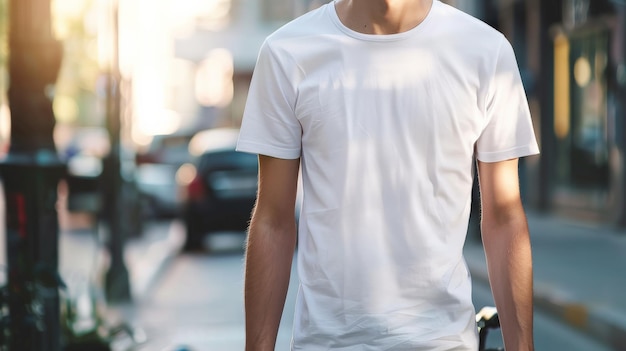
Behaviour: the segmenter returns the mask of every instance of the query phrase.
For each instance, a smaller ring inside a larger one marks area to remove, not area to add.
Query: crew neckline
[[[336,0],[331,0],[327,5],[327,10],[334,24],[344,33],[356,39],[368,41],[390,41],[401,40],[413,35],[418,32],[423,30],[430,21],[439,2],[439,0],[433,0],[430,8],[425,18],[416,26],[406,31],[392,34],[367,34],[356,31],[346,26],[341,20],[338,15],[335,5]]]

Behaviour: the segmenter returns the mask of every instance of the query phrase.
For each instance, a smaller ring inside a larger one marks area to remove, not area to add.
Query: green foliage
[[[8,0],[0,0],[0,65],[4,65],[6,61],[8,54],[8,39],[7,35],[8,31]]]
[[[99,33],[90,31],[86,27],[86,18],[98,19],[97,2],[90,0],[82,0],[80,11],[72,16],[61,16],[53,19],[61,24],[64,31],[60,39],[64,46],[63,64],[57,80],[55,91],[56,96],[75,103],[75,113],[70,113],[62,109],[55,110],[57,120],[63,123],[83,125],[100,125],[102,117],[97,112],[97,99],[95,95],[96,80],[101,72],[97,55],[98,51],[97,42]]]
[[[98,33],[92,28],[87,28],[87,23],[97,21],[99,17],[97,1],[92,0],[79,0],[80,11],[67,13],[53,13],[52,23],[59,22],[63,29],[62,34],[58,38],[64,47],[62,66],[58,76],[55,88],[55,97],[61,97],[66,102],[73,102],[74,106],[64,109],[55,110],[57,121],[90,125],[98,125],[102,123],[102,117],[98,111],[98,99],[95,94],[96,82],[101,71],[98,61]],[[0,0],[0,106],[8,101],[6,96],[9,80],[8,64],[9,56],[9,12],[10,0]]]

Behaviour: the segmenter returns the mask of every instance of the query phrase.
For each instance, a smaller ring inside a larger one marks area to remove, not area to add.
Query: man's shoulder
[[[326,3],[326,4],[305,13],[281,26],[266,38],[267,43],[275,43],[292,40],[293,39],[299,40],[308,36],[320,34],[332,23],[327,16],[327,6],[332,3]]]

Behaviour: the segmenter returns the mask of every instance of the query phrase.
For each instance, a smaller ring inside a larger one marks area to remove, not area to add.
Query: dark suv
[[[258,164],[257,155],[237,152],[235,150],[238,133],[237,129],[218,128],[200,132],[190,141],[190,150],[198,155],[195,164],[195,176],[186,186],[186,194],[183,207],[183,216],[187,230],[187,237],[184,249],[188,251],[200,248],[205,234],[220,231],[241,231],[246,230],[256,197]]]

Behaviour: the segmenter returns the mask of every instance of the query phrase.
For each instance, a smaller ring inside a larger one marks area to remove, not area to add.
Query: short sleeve
[[[476,156],[478,160],[485,162],[495,162],[532,155],[539,153],[528,104],[514,52],[512,47],[506,38],[501,35],[501,43],[493,74],[491,78],[486,100],[486,124],[476,144]]]
[[[253,74],[242,120],[236,151],[259,154],[286,159],[295,159],[300,157],[302,131],[301,126],[295,115],[295,106],[297,94],[296,86],[299,75],[299,71],[296,65],[286,57],[279,58],[266,40],[261,48]]]

